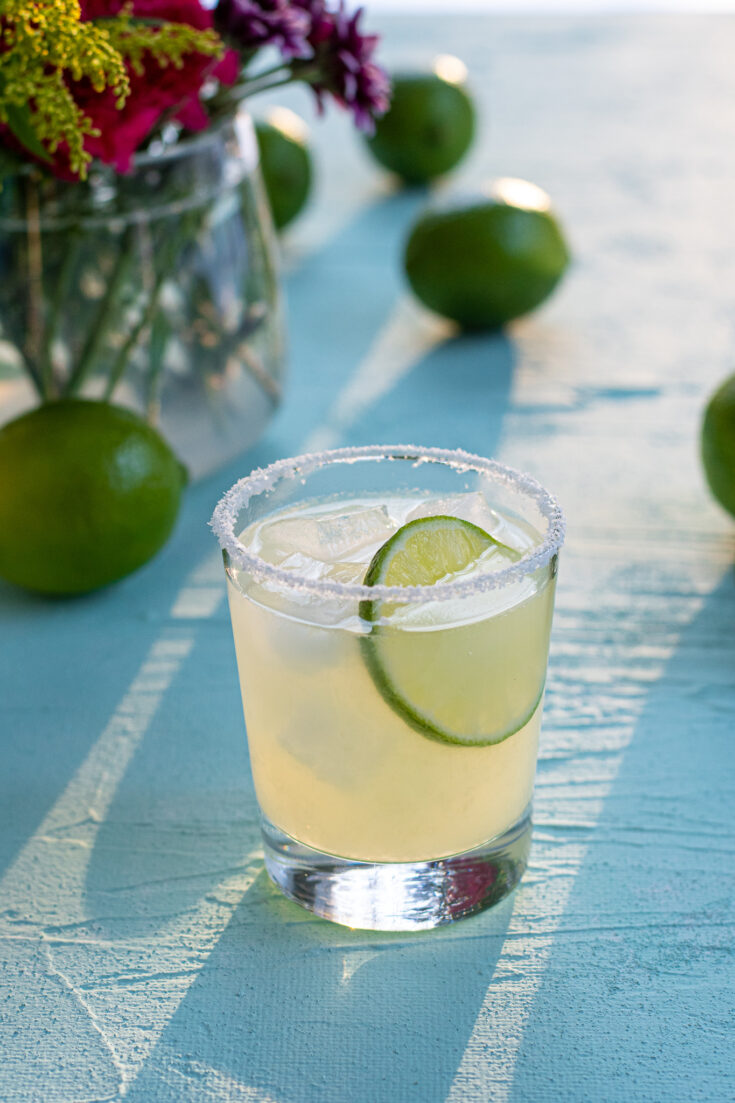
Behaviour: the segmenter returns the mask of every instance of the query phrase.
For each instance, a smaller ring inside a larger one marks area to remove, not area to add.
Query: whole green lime
[[[475,112],[473,103],[463,83],[466,72],[463,64],[456,58],[440,58],[431,73],[397,74],[392,79],[392,97],[389,109],[376,123],[375,134],[367,139],[369,149],[381,164],[410,184],[425,183],[452,170],[471,146],[475,130]]]
[[[265,120],[257,121],[255,125],[260,155],[260,166],[275,225],[280,230],[290,223],[302,210],[309,196],[313,176],[311,156],[308,145],[308,130],[305,123],[296,115],[286,108],[273,108]]]
[[[701,453],[707,481],[715,498],[731,515],[735,516],[735,375],[731,375],[712,395],[706,408],[701,433]]]
[[[133,412],[105,403],[86,400],[65,400],[42,405],[0,428],[0,576],[23,587],[49,594],[71,594],[89,591],[113,582],[140,567],[158,551],[171,533],[179,508],[182,489],[186,481],[185,470],[160,434]]]
[[[545,191],[523,180],[501,179],[492,183],[487,194],[451,202],[423,213],[414,224],[405,247],[404,268],[413,291],[427,307],[469,329],[495,329],[533,310],[551,294],[567,268],[570,256],[565,237]]]

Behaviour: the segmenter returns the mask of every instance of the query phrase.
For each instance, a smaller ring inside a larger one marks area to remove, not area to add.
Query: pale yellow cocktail
[[[563,516],[553,500],[537,483],[495,463],[458,452],[368,447],[282,461],[241,481],[223,499],[212,520],[225,554],[229,599],[255,790],[261,810],[266,869],[284,893],[321,915],[352,926],[399,930],[432,927],[489,906],[508,893],[525,869],[530,842],[530,812]]]
[[[438,858],[468,850],[502,833],[525,813],[532,791],[553,600],[554,580],[518,582],[511,593],[492,591],[471,602],[437,602],[430,608],[395,610],[387,618],[385,648],[391,670],[416,707],[428,706],[448,736],[445,742],[410,725],[378,689],[364,651],[372,626],[360,620],[357,604],[333,602],[316,609],[295,604],[267,587],[232,576],[229,582],[229,597],[254,780],[262,812],[284,832],[318,850],[367,862],[406,862]],[[269,562],[322,578],[362,582],[372,557],[387,537],[414,516],[447,513],[483,516],[479,495],[451,501],[394,499],[377,504],[369,499],[312,505],[278,513],[250,526],[239,539]],[[541,536],[487,511],[486,527],[502,528],[503,540],[522,554]],[[450,741],[454,716],[475,715],[479,722],[462,743]],[[470,568],[476,572],[507,566],[506,557],[497,555]],[[501,737],[499,742],[475,746],[490,736]],[[311,554],[301,550],[311,537]]]

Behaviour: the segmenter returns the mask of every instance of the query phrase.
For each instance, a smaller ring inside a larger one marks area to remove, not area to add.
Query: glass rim
[[[274,582],[281,589],[327,599],[364,601],[421,602],[465,598],[513,583],[549,564],[563,544],[566,528],[564,513],[555,497],[534,478],[502,463],[461,450],[405,445],[371,445],[335,449],[289,457],[256,469],[233,485],[218,502],[209,523],[229,561],[259,582]],[[312,579],[269,563],[242,545],[235,531],[237,517],[253,498],[273,489],[283,479],[306,476],[332,463],[352,464],[364,460],[399,460],[411,462],[417,467],[424,463],[440,463],[459,472],[473,471],[494,477],[501,483],[533,500],[549,525],[542,543],[522,555],[518,561],[495,572],[429,585],[403,586],[371,585]]]

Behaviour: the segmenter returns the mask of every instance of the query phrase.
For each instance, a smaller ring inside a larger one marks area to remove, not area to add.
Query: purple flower
[[[310,24],[309,41],[320,40],[328,35],[333,19],[333,14],[327,11],[326,0],[292,0],[292,4],[303,11],[309,16]]]
[[[358,25],[362,15],[362,8],[349,17],[342,1],[337,12],[328,11],[323,0],[292,0],[297,6],[309,16],[311,23],[308,41],[313,48],[314,61],[309,63],[310,68],[314,65],[318,71],[310,80],[321,109],[323,94],[331,94],[337,102],[351,111],[358,127],[367,132],[374,131],[374,119],[386,111],[390,101],[390,84],[387,74],[371,59],[378,42],[378,36],[362,34]]]
[[[276,46],[284,56],[294,58],[312,58],[313,48],[307,39],[312,27],[310,15],[301,5],[291,3],[287,0],[219,0],[214,15],[216,28],[242,51],[254,51],[266,45]]]

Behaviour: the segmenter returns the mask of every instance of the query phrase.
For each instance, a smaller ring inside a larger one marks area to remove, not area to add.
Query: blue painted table
[[[340,117],[314,132],[321,166],[319,200],[283,247],[293,355],[288,403],[262,444],[222,474],[190,489],[175,538],[154,563],[114,588],[75,602],[44,602],[1,587],[2,653],[0,808],[0,1098],[6,1103],[88,1103],[105,1100],[276,1103],[458,1103],[482,1101],[713,1103],[732,1099],[735,647],[732,524],[707,497],[697,458],[697,432],[705,395],[734,365],[735,21],[713,18],[522,20],[466,18],[386,21],[391,60],[424,61],[440,48],[465,58],[483,111],[479,142],[456,182],[470,185],[492,173],[530,178],[550,190],[569,230],[577,264],[552,303],[503,337],[460,337],[409,301],[399,275],[400,242],[423,196],[393,193]],[[447,930],[418,936],[359,934],[314,919],[276,894],[263,874],[220,562],[205,522],[221,491],[250,467],[315,445],[408,440],[493,454],[538,475],[567,505],[569,537],[561,574],[538,783],[533,861],[520,891],[496,910]]]

